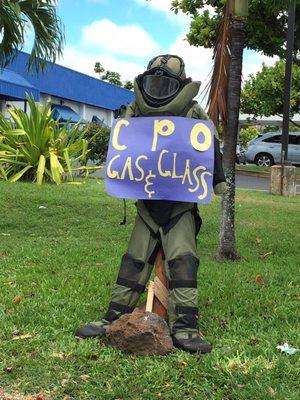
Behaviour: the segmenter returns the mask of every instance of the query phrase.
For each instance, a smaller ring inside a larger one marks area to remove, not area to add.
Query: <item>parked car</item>
[[[247,162],[252,163],[261,166],[271,166],[274,164],[281,162],[281,140],[282,136],[281,132],[268,132],[270,133],[263,134],[253,139],[248,143],[245,155]],[[296,164],[300,164],[300,133],[289,133],[288,159],[291,163]]]
[[[236,163],[239,164],[246,164],[245,150],[242,146],[238,144],[236,148]]]
[[[239,164],[246,164],[245,150],[241,145],[237,144],[236,151],[236,163]],[[220,148],[221,153],[223,156],[223,145],[221,145]]]

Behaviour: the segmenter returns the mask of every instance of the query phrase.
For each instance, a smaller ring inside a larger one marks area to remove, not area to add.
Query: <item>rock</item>
[[[137,308],[130,314],[125,314],[111,324],[107,331],[108,338],[112,345],[123,351],[130,353],[142,355],[165,355],[175,350],[167,323],[158,315],[154,313],[142,311],[143,310]]]

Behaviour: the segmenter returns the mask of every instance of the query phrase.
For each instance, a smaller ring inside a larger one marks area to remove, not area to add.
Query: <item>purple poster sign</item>
[[[211,199],[214,158],[214,127],[212,122],[208,120],[201,120],[179,117],[164,117],[145,117],[122,119],[115,120],[111,132],[106,168],[106,185],[107,193],[115,197],[136,199],[169,200],[203,203],[209,203]]]

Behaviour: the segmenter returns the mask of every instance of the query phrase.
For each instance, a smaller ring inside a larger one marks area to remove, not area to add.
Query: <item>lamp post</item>
[[[290,104],[291,90],[292,68],[294,43],[295,19],[296,0],[289,0],[288,21],[287,42],[286,57],[285,78],[284,97],[283,114],[282,137],[282,143],[281,158],[282,162],[287,161],[288,155],[289,131]]]
[[[283,117],[282,130],[281,165],[274,165],[271,169],[271,181],[270,192],[274,194],[279,194],[287,196],[296,196],[296,167],[291,166],[287,161],[288,157],[289,129],[290,107],[291,88],[293,55],[295,30],[295,22],[296,0],[289,0],[288,17],[287,43],[286,48],[285,86],[284,91]]]

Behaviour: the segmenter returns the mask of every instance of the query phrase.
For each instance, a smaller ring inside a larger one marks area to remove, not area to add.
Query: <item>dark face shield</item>
[[[161,75],[145,75],[142,82],[143,89],[147,96],[153,99],[159,100],[163,100],[171,98],[179,91],[181,86],[179,80],[175,78],[167,76]]]

